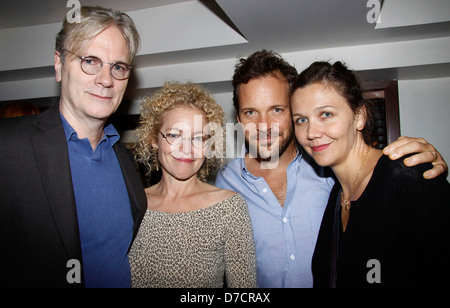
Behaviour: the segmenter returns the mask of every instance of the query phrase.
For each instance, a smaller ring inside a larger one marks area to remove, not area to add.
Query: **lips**
[[[176,158],[177,161],[185,163],[192,163],[196,160],[185,158]]]
[[[324,150],[331,144],[322,144],[324,145],[313,146],[309,147],[315,152],[319,152]]]
[[[257,141],[258,142],[264,144],[271,144],[272,142],[272,138],[268,137],[270,138],[260,138],[256,139]]]
[[[261,142],[271,142],[275,140],[280,137],[281,134],[272,132],[270,133],[263,133],[259,132],[259,133],[255,135],[252,139]]]
[[[111,97],[107,97],[99,95],[93,94],[94,93],[89,93],[90,95],[96,98],[104,100],[109,100],[113,98]]]

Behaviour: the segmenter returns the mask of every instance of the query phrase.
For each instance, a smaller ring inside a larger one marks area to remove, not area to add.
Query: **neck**
[[[372,149],[363,142],[353,147],[346,159],[340,164],[331,167],[342,187],[343,197],[349,201],[353,201],[359,198],[371,178],[372,172],[377,160],[373,160],[378,154],[379,150]]]
[[[104,127],[107,120],[100,120],[91,118],[89,119],[81,119],[72,112],[62,104],[60,104],[60,112],[76,132],[78,136],[78,138],[82,139],[87,138],[89,141],[93,150],[95,151],[96,147],[100,141],[103,137],[104,133]]]
[[[198,191],[202,183],[198,178],[196,173],[188,179],[184,180],[179,180],[173,177],[164,170],[163,169],[162,177],[160,181],[156,186],[159,195],[163,196],[170,200],[174,200],[185,196],[190,195]]]

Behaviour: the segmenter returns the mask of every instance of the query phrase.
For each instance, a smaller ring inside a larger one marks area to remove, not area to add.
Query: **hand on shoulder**
[[[423,177],[426,179],[431,179],[437,177],[442,174],[448,175],[448,167],[442,156],[435,148],[435,147],[422,138],[416,138],[401,136],[398,140],[392,143],[383,150],[384,154],[389,156],[390,159],[395,160],[408,154],[414,154],[404,160],[404,164],[409,167],[425,163],[432,163],[433,168],[423,173]]]

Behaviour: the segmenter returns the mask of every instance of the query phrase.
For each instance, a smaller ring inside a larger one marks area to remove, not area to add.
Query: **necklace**
[[[343,201],[344,205],[345,211],[348,211],[350,206],[350,198],[353,193],[360,174],[363,169],[364,166],[369,154],[371,147],[369,147],[369,148],[365,155],[364,155],[362,163],[358,171],[355,179],[353,183],[352,184],[350,192],[347,198],[344,197],[343,191],[341,191],[341,200]]]

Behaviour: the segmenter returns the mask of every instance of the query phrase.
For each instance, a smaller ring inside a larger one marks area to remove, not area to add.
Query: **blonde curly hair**
[[[157,140],[157,135],[162,123],[163,115],[169,110],[182,106],[187,106],[197,108],[205,113],[207,123],[220,129],[211,129],[211,139],[214,140],[213,146],[214,156],[207,155],[204,163],[197,176],[202,180],[205,181],[208,175],[216,173],[223,163],[223,150],[225,147],[224,129],[225,115],[221,106],[217,104],[212,95],[197,84],[189,82],[184,84],[173,82],[166,82],[162,88],[153,95],[144,97],[141,103],[141,108],[139,125],[136,132],[138,139],[134,149],[137,162],[142,164],[148,169],[146,174],[149,178],[154,169],[159,169],[159,162],[157,158],[157,153],[158,149],[153,148],[152,144]]]

